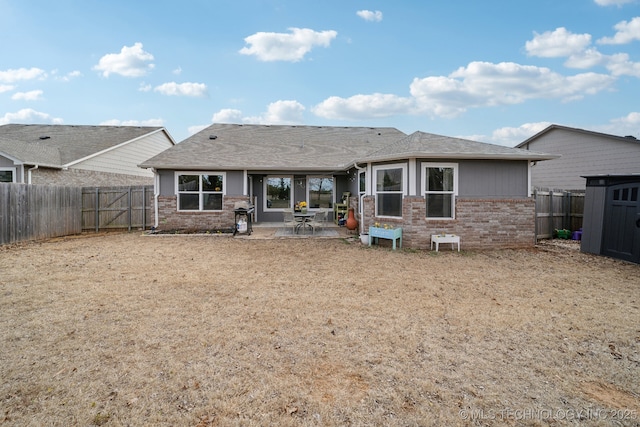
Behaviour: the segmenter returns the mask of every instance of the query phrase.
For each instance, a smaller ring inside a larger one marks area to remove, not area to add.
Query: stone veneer
[[[181,230],[185,231],[194,230],[232,230],[235,225],[235,215],[234,211],[236,202],[244,201],[249,202],[248,196],[223,196],[223,211],[209,211],[205,212],[197,211],[177,211],[177,196],[158,196],[158,214],[160,219],[158,223],[158,229],[167,231],[176,230]]]
[[[403,228],[403,247],[426,249],[430,248],[431,235],[444,232],[459,235],[461,239],[461,249],[485,249],[530,247],[535,244],[535,200],[530,198],[489,199],[460,197],[456,199],[455,214],[456,218],[452,220],[426,220],[425,197],[408,196],[403,199],[403,219],[378,218],[374,217],[375,207],[375,196],[365,196],[364,201],[364,216],[365,232],[369,225],[377,222]]]

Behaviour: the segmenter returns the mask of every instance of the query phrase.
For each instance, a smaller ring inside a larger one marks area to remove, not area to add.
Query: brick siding
[[[241,201],[249,201],[248,196],[223,196],[223,210],[212,212],[187,211],[177,212],[177,196],[158,196],[158,215],[160,219],[158,223],[158,228],[165,231],[178,230],[188,231],[207,230],[224,230],[233,229],[235,222],[235,203]]]
[[[417,196],[408,196],[403,199],[403,219],[375,218],[375,196],[367,196],[363,199],[365,232],[370,224],[377,222],[403,228],[403,247],[429,249],[431,235],[444,232],[459,235],[461,239],[461,249],[484,249],[532,247],[535,242],[535,200],[531,198],[495,199],[456,198],[455,220],[426,220],[425,198]]]

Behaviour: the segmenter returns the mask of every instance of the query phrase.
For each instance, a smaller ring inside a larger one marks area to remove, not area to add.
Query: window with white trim
[[[426,205],[426,218],[437,219],[451,219],[455,218],[455,198],[457,194],[458,184],[458,165],[454,163],[425,163],[423,166],[423,186]]]
[[[16,176],[16,169],[14,168],[0,168],[0,182],[12,183],[15,182]]]
[[[407,176],[407,168],[406,164],[394,164],[392,165],[382,165],[373,167],[373,174],[375,182],[376,210],[376,216],[397,217],[402,217],[402,206],[403,198],[406,193]]]
[[[278,176],[273,175],[265,177],[264,182],[265,205],[264,210],[281,210],[293,207],[292,200],[292,190],[293,176]]]
[[[177,203],[179,211],[218,211],[222,210],[223,204],[223,196],[225,189],[225,173],[221,172],[205,172],[201,173],[187,172],[176,172]]]

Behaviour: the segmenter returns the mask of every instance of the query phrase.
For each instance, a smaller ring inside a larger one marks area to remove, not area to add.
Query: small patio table
[[[309,220],[315,216],[315,213],[311,212],[304,212],[306,213],[298,212],[294,212],[293,214],[294,218],[299,219],[300,219],[300,224],[296,225],[296,232],[297,234],[302,226],[303,230],[303,234],[306,234],[306,229],[311,227],[308,224]]]

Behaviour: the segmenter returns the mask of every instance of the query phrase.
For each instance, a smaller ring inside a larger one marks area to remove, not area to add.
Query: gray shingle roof
[[[214,124],[143,163],[141,167],[161,169],[204,170],[320,170],[330,171],[345,170],[355,163],[401,159],[411,157],[461,159],[491,159],[540,160],[553,158],[557,156],[420,132],[416,132],[409,136],[394,128],[303,126],[279,126],[224,124]]]
[[[249,168],[255,170],[322,170],[326,171],[345,170],[356,159],[363,156],[407,135],[394,128],[305,126],[214,124],[139,165],[143,167],[153,167],[157,169],[224,170],[241,170]]]
[[[493,159],[516,160],[545,160],[554,158],[558,156],[514,148],[433,134],[418,131],[369,154],[360,160],[361,162],[383,161],[409,157],[443,159]]]
[[[536,140],[545,134],[557,129],[572,132],[601,137],[624,142],[635,143],[640,143],[640,141],[633,136],[621,136],[597,132],[583,129],[575,128],[554,124],[549,126],[516,146],[518,148],[525,148],[532,142]]]
[[[164,128],[160,127],[109,126],[42,125],[22,124],[7,124],[0,127],[0,154],[4,154],[27,164],[38,164],[51,167],[61,167],[153,132]]]

